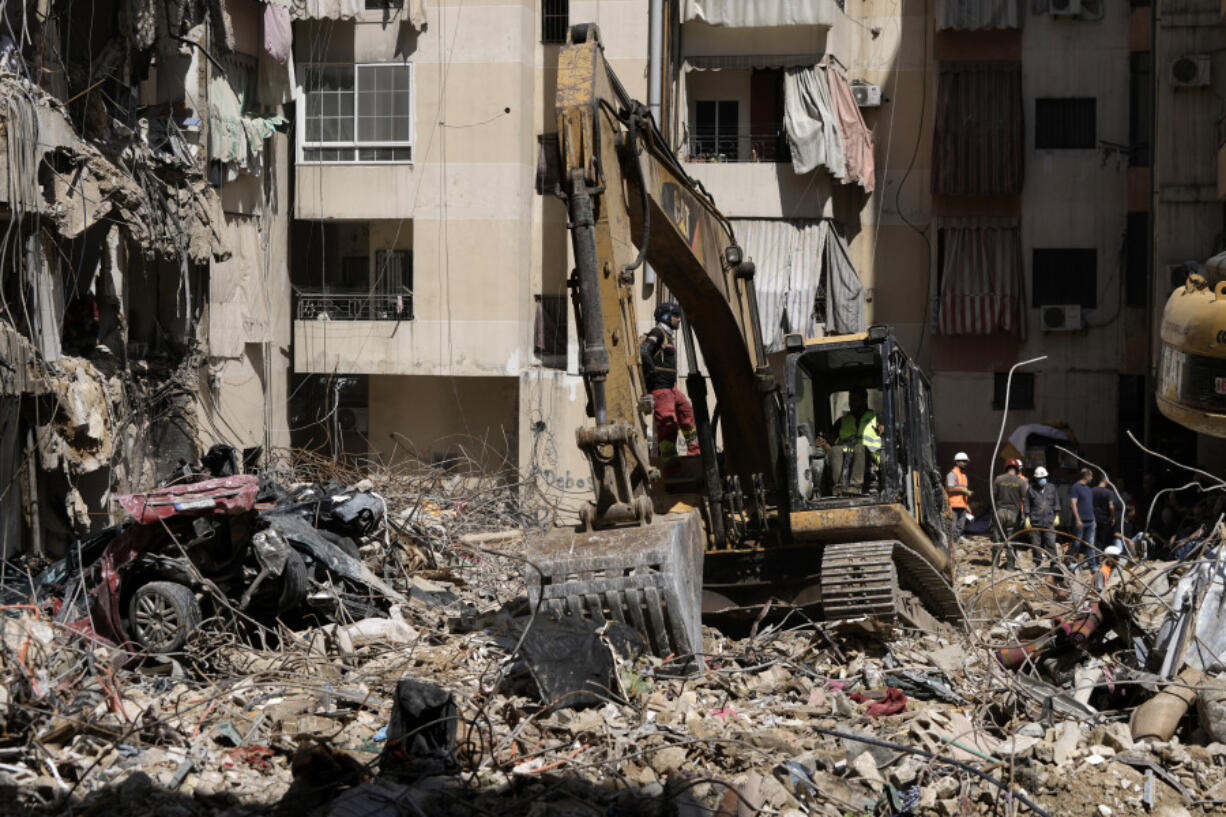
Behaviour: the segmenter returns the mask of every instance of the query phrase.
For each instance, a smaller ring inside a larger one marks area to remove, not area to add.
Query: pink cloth
[[[291,55],[292,45],[292,30],[289,9],[276,3],[266,3],[264,7],[264,50],[276,61],[283,64],[287,63]]]
[[[837,69],[830,67],[825,71],[841,134],[847,173],[845,183],[859,183],[867,194],[875,188],[875,174],[872,136],[863,119],[848,82]]]

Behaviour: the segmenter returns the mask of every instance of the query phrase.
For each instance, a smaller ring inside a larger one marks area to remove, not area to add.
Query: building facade
[[[597,22],[610,61],[633,97],[647,101],[686,170],[709,190],[756,262],[767,340],[777,349],[788,330],[820,335],[887,323],[932,378],[941,456],[965,449],[985,476],[999,435],[1033,423],[1066,429],[1084,458],[1135,478],[1145,466],[1129,432],[1179,456],[1213,462],[1217,447],[1168,424],[1152,409],[1152,347],[1145,339],[1184,260],[1205,260],[1221,247],[1214,93],[1221,8],[1215,0],[1170,0],[1157,10],[1142,2],[1015,0],[747,4],[714,0],[537,0],[469,6],[459,2],[304,3],[294,30],[294,55],[301,96],[296,104],[290,274],[295,292],[292,417],[313,444],[382,459],[412,456],[432,463],[500,468],[565,503],[586,497],[588,472],[572,441],[585,405],[566,285],[571,268],[565,209],[547,190],[557,52],[570,24]],[[641,279],[641,328],[664,291],[646,270]],[[1172,60],[1193,54],[1191,79],[1173,76]]]
[[[0,253],[0,344],[0,447],[4,480],[0,558],[27,549],[57,557],[72,540],[115,522],[113,496],[172,479],[216,442],[231,445],[252,465],[289,440],[286,413],[290,333],[287,252],[289,160],[284,111],[294,89],[282,63],[269,56],[264,35],[265,6],[253,0],[215,0],[209,3],[114,2],[84,3],[34,0],[4,6],[0,74],[4,118],[3,249]]]

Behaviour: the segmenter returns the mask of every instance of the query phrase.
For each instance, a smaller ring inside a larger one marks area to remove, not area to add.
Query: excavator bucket
[[[598,622],[615,621],[633,627],[644,637],[652,653],[663,658],[672,656],[684,663],[699,663],[702,649],[700,610],[705,531],[698,511],[658,516],[650,525],[583,532],[557,530],[527,543],[529,601],[558,617],[573,616]]]

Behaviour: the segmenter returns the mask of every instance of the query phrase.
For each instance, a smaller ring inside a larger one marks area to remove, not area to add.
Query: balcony
[[[413,309],[412,294],[396,295],[360,293],[316,293],[300,292],[297,297],[296,319],[300,321],[321,320],[365,321],[400,321],[413,319]]]
[[[399,319],[393,316],[393,303],[382,299],[348,296],[320,298],[300,296],[293,331],[294,370],[301,374],[466,376],[517,376],[533,361],[530,323],[516,319],[488,320]]]
[[[772,132],[741,135],[737,134],[695,133],[689,140],[688,161],[712,163],[745,162],[791,162],[791,155],[786,136],[781,129]]]

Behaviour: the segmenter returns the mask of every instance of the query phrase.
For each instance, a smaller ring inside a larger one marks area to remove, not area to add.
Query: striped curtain
[[[980,335],[1004,331],[1022,339],[1026,337],[1024,302],[1025,293],[1020,235],[1016,219],[979,219],[947,219],[942,226],[944,238],[944,260],[935,329],[937,335]]]
[[[941,62],[932,153],[932,193],[939,195],[1017,195],[1022,191],[1024,144],[1022,87],[1020,61],[992,62]]]

